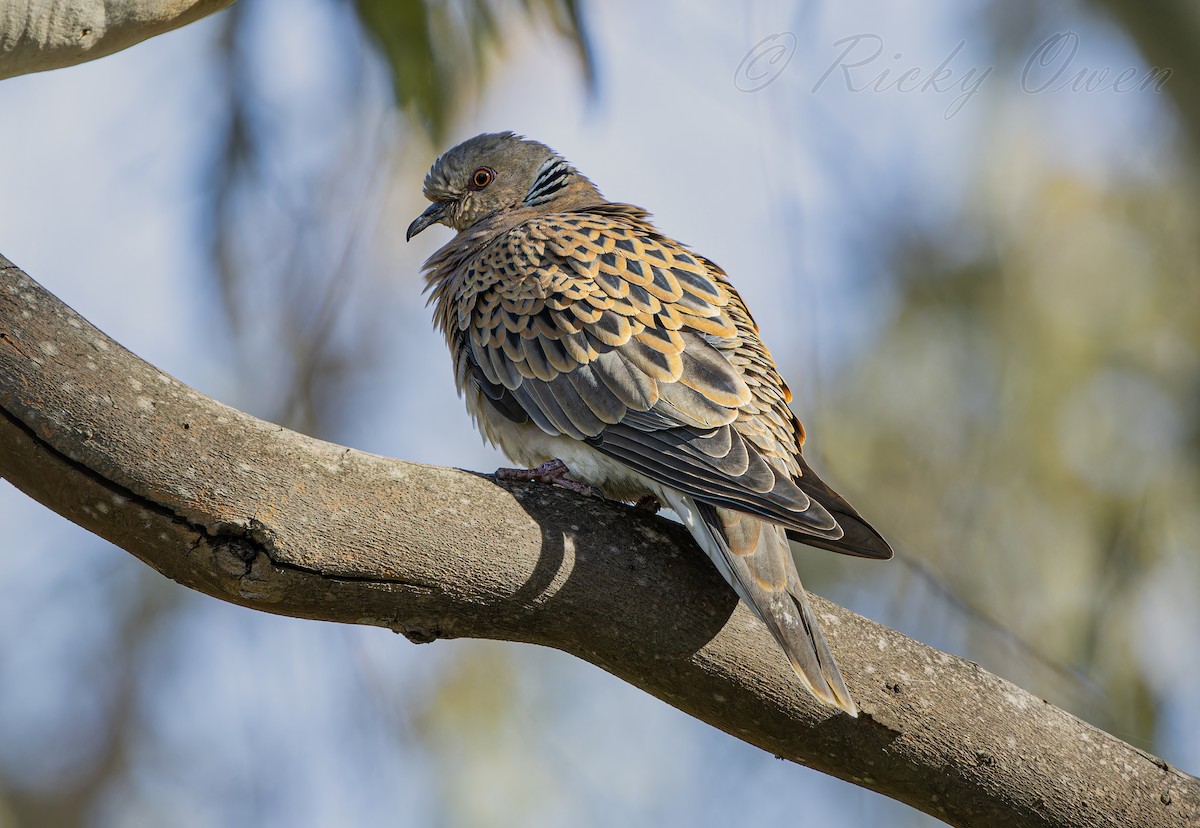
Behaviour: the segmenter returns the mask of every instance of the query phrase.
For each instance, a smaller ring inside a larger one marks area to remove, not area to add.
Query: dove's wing
[[[652,230],[636,207],[611,205],[580,212],[535,217],[498,238],[463,265],[452,304],[458,316],[449,321],[463,357],[459,364],[503,416],[520,422],[531,420],[546,432],[577,438],[657,482],[712,505],[753,514],[835,548],[844,531],[822,502],[823,486],[804,464],[799,452],[804,432],[787,405],[790,395],[741,300],[718,267]],[[880,537],[879,546],[840,550],[882,558],[891,554]],[[848,505],[838,497],[836,507],[843,515]]]

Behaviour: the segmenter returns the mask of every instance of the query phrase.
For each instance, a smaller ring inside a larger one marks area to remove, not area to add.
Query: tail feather
[[[815,697],[856,717],[858,710],[844,682],[799,579],[783,528],[743,513],[698,503],[685,495],[668,490],[664,493],[669,504],[683,519],[698,542],[740,597],[764,622],[788,658],[800,680]]]
[[[789,538],[798,542],[839,553],[862,557],[886,560],[893,558],[893,551],[882,535],[860,516],[851,504],[823,481],[800,456],[802,474],[795,481],[799,488],[814,501],[822,505],[834,518],[843,531],[842,537],[835,539],[818,536],[794,529],[787,532]]]

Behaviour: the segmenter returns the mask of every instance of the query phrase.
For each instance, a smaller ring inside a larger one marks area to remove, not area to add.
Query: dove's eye
[[[469,189],[476,191],[481,190],[488,186],[495,179],[495,173],[492,169],[485,167],[480,167],[473,172],[470,180]]]

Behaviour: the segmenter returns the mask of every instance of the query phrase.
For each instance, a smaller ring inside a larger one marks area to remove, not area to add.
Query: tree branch
[[[173,29],[181,27],[229,6],[235,0],[5,0],[0,6],[0,79],[74,65],[111,54]]]
[[[300,435],[224,406],[173,379],[117,345],[0,256],[0,474],[34,498],[186,586],[247,607],[300,617],[389,627],[416,641],[465,636],[542,644],[581,657],[688,713],[765,750],[893,797],[956,826],[1200,826],[1200,782],[972,664],[916,642],[815,596],[813,600],[863,715],[856,720],[826,709],[803,691],[762,625],[739,603],[681,526],[616,504],[581,498],[551,487],[497,483],[488,477],[375,456]]]

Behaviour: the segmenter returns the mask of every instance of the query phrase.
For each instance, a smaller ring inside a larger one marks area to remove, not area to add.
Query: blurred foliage
[[[415,732],[426,755],[436,768],[435,777],[448,824],[456,825],[503,828],[512,823],[514,815],[521,815],[520,824],[546,823],[537,816],[554,810],[555,789],[553,773],[535,748],[535,733],[525,729],[531,724],[515,714],[520,707],[519,665],[506,649],[490,643],[474,643],[443,671],[432,690],[414,707]]]
[[[1095,7],[1110,15],[1134,41],[1150,65],[1170,69],[1172,76],[1164,88],[1171,96],[1184,126],[1189,133],[1188,142],[1195,153],[1200,154],[1200,74],[1196,73],[1197,53],[1196,44],[1200,42],[1200,6],[1188,0],[1166,0],[1151,4],[1128,0],[1092,0]]]
[[[224,13],[219,68],[227,120],[213,133],[217,148],[208,175],[208,230],[213,260],[214,286],[232,336],[226,341],[240,370],[245,406],[256,414],[310,434],[322,433],[337,417],[336,407],[343,385],[353,379],[353,366],[369,364],[373,332],[371,320],[355,321],[347,337],[334,335],[353,318],[361,233],[368,231],[386,164],[390,133],[386,110],[373,103],[371,58],[352,17],[345,8],[330,6],[328,37],[320,70],[309,76],[312,95],[299,98],[280,85],[272,66],[261,58],[260,5],[242,2]]]
[[[1158,688],[1146,676],[1147,643],[1170,633],[1145,628],[1143,607],[1161,571],[1187,572],[1200,530],[1193,505],[1200,500],[1200,236],[1200,207],[1194,191],[1170,176],[1155,182],[1123,178],[1104,184],[1051,165],[1051,147],[1037,145],[1036,132],[1013,129],[994,135],[961,226],[902,235],[893,257],[900,277],[900,308],[870,359],[837,394],[838,417],[822,435],[841,472],[888,494],[877,501],[904,554],[916,556],[947,578],[951,587],[1043,654],[1091,679],[1103,695],[1044,669],[1028,651],[998,652],[985,625],[966,624],[955,645],[1006,675],[1146,748],[1154,742]],[[948,248],[943,238],[977,240]],[[930,400],[953,401],[954,408],[930,407]]]
[[[593,77],[592,53],[577,0],[481,0],[418,0],[400,3],[393,0],[356,0],[359,14],[390,66],[394,92],[399,103],[417,127],[427,132],[439,146],[445,141],[451,118],[461,101],[478,93],[489,67],[489,53],[496,51],[504,39],[504,21],[520,18],[545,17],[559,33],[573,44],[589,87]]]
[[[4,620],[39,618],[38,635],[30,636],[24,623],[5,624],[0,640],[0,687],[14,687],[30,678],[19,674],[19,668],[36,669],[46,659],[57,659],[70,678],[60,699],[47,698],[53,718],[35,715],[0,741],[0,828],[81,826],[93,823],[98,808],[136,763],[136,747],[141,736],[141,699],[147,677],[154,672],[152,647],[162,627],[183,604],[195,600],[147,568],[124,566],[97,543],[77,561],[83,564],[55,586],[65,594],[88,595],[82,582],[87,580],[102,597],[100,606],[67,604],[42,613],[18,603]],[[77,629],[77,612],[92,609],[100,613],[86,629]],[[30,602],[44,598],[39,590],[29,594]]]

